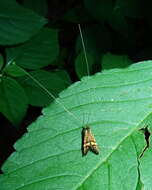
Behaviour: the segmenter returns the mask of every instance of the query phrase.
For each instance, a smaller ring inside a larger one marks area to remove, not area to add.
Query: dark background
[[[101,60],[102,56],[108,53],[119,55],[126,55],[133,62],[148,60],[152,58],[152,15],[150,9],[152,5],[151,0],[145,2],[138,0],[130,0],[126,1],[122,0],[93,0],[67,0],[63,1],[55,0],[42,1],[30,0],[18,0],[17,2],[23,6],[34,11],[48,19],[46,26],[54,29],[58,29],[58,35],[60,51],[57,63],[54,65],[49,65],[43,69],[47,71],[62,70],[66,70],[72,83],[80,79],[80,72],[81,76],[86,75],[86,72],[81,70],[81,68],[76,67],[75,62],[77,56],[82,50],[78,27],[78,23],[80,22],[84,37],[87,53],[92,55],[94,58],[94,62],[89,67],[91,75],[104,69]],[[1,125],[0,130],[0,166],[14,150],[13,145],[26,131],[27,126],[37,118],[41,113],[42,107],[30,106],[29,107],[26,115],[19,126],[15,126],[0,113],[0,121]],[[1,46],[0,51],[5,59],[5,50],[6,46]]]

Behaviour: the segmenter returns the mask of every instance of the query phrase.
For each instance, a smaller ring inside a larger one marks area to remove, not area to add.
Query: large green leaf
[[[41,68],[49,64],[54,61],[58,54],[58,41],[57,36],[58,34],[56,30],[51,29],[47,28],[43,28],[40,32],[28,41],[22,45],[20,45],[16,47],[11,48],[7,48],[7,56],[8,62],[13,60],[17,63],[16,64],[21,66],[25,68],[32,69],[36,69]]]
[[[10,45],[19,43],[23,42],[27,40],[32,36],[36,34],[43,25],[46,24],[46,19],[23,7],[18,4],[17,4],[15,0],[1,0],[0,3],[0,27],[1,25],[0,34],[0,44],[6,45]]]
[[[139,174],[140,170],[139,166],[141,153],[145,145],[145,141],[144,136],[140,129],[147,125],[150,129],[152,118],[152,61],[132,65],[124,69],[116,69],[104,71],[93,76],[83,78],[81,82],[76,83],[60,94],[60,99],[57,99],[60,103],[55,102],[43,110],[43,115],[37,119],[37,121],[31,124],[28,129],[28,133],[18,141],[15,145],[16,152],[11,155],[3,166],[3,170],[4,174],[0,177],[1,190],[51,190],[56,190],[60,189],[69,190],[110,190],[139,190],[140,178],[143,174]],[[100,154],[96,155],[90,152],[86,156],[82,157],[81,148],[81,138],[82,126],[85,126],[86,124],[90,126],[94,135],[100,150]],[[65,106],[71,113],[66,112],[61,104]],[[150,162],[151,157],[146,161]]]
[[[2,77],[0,80],[0,112],[4,114],[3,115],[15,125],[18,125],[21,121],[25,115],[27,110],[28,102],[27,97],[25,93],[23,88],[13,79],[9,77]]]

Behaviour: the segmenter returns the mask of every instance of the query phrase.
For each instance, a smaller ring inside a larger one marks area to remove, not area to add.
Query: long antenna
[[[47,88],[44,88],[46,87],[41,84],[43,83],[41,83],[35,78],[30,74],[20,67],[19,67],[28,77],[29,75],[29,79],[30,77],[37,85],[38,83],[38,86],[42,88],[46,93],[47,91],[47,93],[50,97],[54,99],[55,102],[56,100],[56,104],[57,103],[70,115],[77,121],[80,123],[80,120],[71,112],[64,106],[64,104],[59,101]]]
[[[45,89],[45,85],[44,87],[41,82],[40,82],[30,74],[26,71],[20,67],[18,68],[23,71],[28,77],[29,75],[29,79],[30,78],[41,88],[46,92],[47,92],[48,95],[52,98],[53,98],[56,103],[57,103],[70,115],[78,122],[80,123],[80,121],[76,115],[75,115],[67,109],[65,105],[58,99],[46,88]],[[86,50],[83,37],[81,28],[80,24],[78,24],[79,32],[80,30],[80,35],[82,43],[84,54],[87,66],[87,72],[88,76],[90,75],[89,70],[89,66],[87,57],[86,52]]]
[[[85,45],[84,40],[82,33],[81,27],[79,23],[78,26],[79,30],[82,43],[84,54],[86,62],[87,68],[87,72],[88,78],[90,76],[89,67],[89,63],[87,57]]]

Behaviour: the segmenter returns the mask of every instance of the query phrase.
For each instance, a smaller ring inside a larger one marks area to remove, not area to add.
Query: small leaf
[[[46,19],[43,19],[45,18],[39,16],[33,12],[29,10],[24,8],[18,4],[17,4],[15,0],[1,0],[0,5],[0,24],[1,28],[0,33],[0,44],[5,45],[10,45],[19,43],[23,42],[27,40],[32,36],[36,34],[42,27],[45,23],[46,25]]]
[[[49,72],[42,70],[36,70],[38,71],[33,71],[28,73],[37,80],[40,84],[44,86],[44,88],[51,92],[56,98],[58,94],[58,93],[63,90],[69,85],[69,81],[67,81],[67,76],[65,77],[64,75],[60,76],[60,73],[62,72]],[[18,82],[22,85],[25,90],[27,94],[29,99],[29,103],[34,106],[45,106],[51,103],[53,99],[51,97],[46,91],[47,90],[42,89],[39,85],[28,76],[23,76],[25,77],[18,78]]]
[[[102,68],[105,69],[120,68],[128,67],[131,63],[132,65],[132,62],[127,55],[116,55],[108,53],[104,55],[102,59]]]
[[[48,65],[52,62],[54,61],[58,54],[58,46],[57,31],[52,29],[44,28],[36,35],[27,42],[22,45],[17,46],[19,47],[7,48],[7,56],[8,62],[11,60],[15,61],[17,65],[21,66],[22,67],[30,69],[36,69],[41,68]]]
[[[0,111],[8,120],[12,122],[12,124],[17,125],[19,124],[25,115],[27,110],[28,102],[27,97],[23,89],[15,80],[8,77],[2,77],[0,83]]]
[[[18,67],[15,63],[14,61],[13,63],[9,64],[4,68],[4,72],[8,75],[15,77],[20,77],[26,75],[25,72],[24,72],[19,68],[21,67]]]

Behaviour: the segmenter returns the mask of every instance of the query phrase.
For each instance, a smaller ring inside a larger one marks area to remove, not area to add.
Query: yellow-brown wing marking
[[[82,142],[83,144],[82,149],[82,153],[84,157],[88,152],[89,150],[96,154],[99,154],[99,150],[95,139],[91,131],[90,127],[87,126],[86,128],[83,128],[83,134],[82,138],[83,136],[83,140]]]

